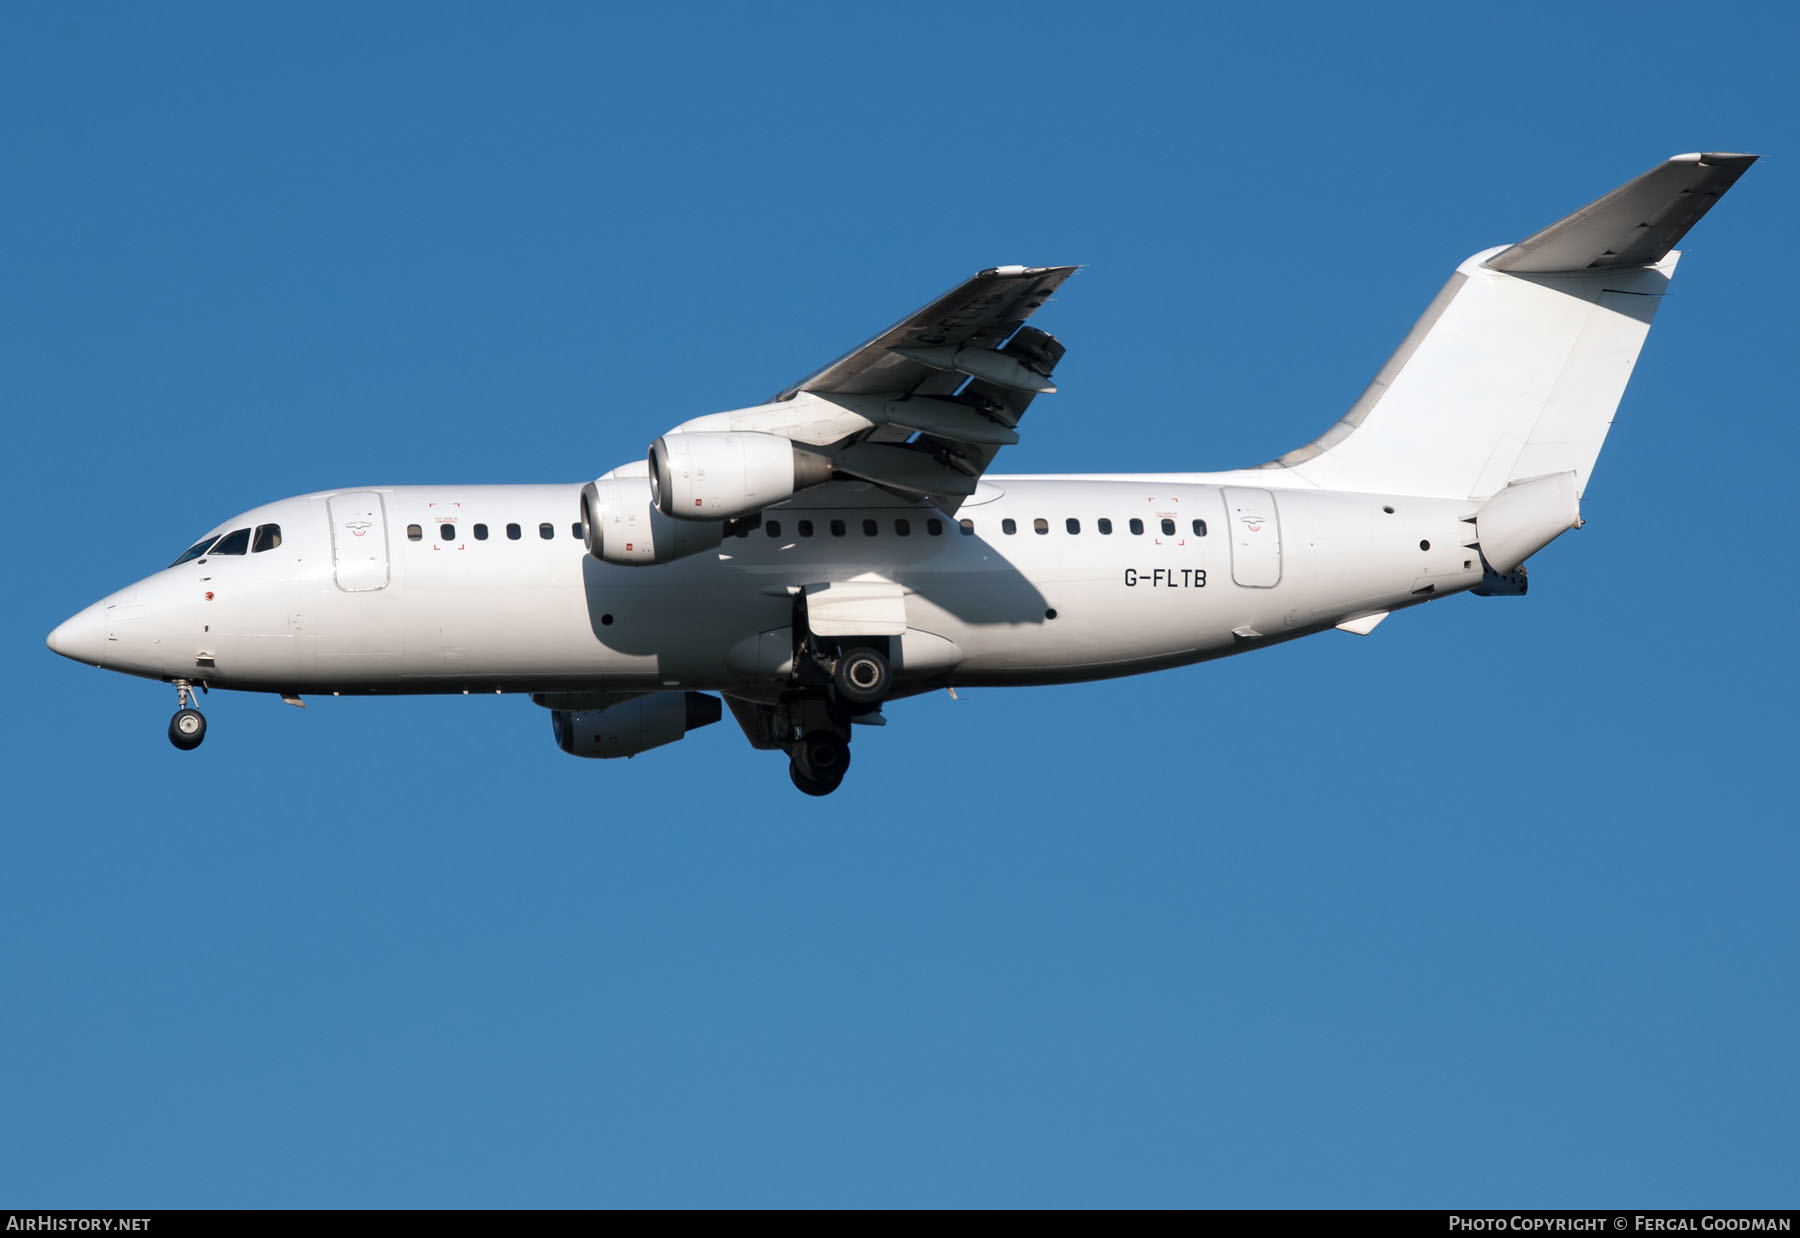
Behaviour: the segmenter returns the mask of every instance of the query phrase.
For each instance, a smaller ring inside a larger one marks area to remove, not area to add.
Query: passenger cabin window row
[[[447,542],[458,540],[461,535],[456,524],[447,522],[439,525],[437,531],[438,541]],[[469,527],[475,541],[489,540],[490,532],[488,524],[478,522]],[[555,526],[550,522],[543,522],[538,525],[538,535],[541,540],[550,541],[556,537]],[[407,526],[406,535],[409,541],[422,542],[424,530],[421,524],[414,523]],[[519,523],[508,523],[505,527],[505,536],[510,540],[522,540],[523,528]],[[577,521],[570,525],[570,536],[576,540],[583,540],[585,530],[582,522]]]
[[[260,553],[277,548],[283,543],[280,525],[265,524],[249,528],[237,529],[222,535],[212,535],[191,546],[171,566],[177,565],[199,558],[203,555],[221,555],[240,556],[249,553]]]
[[[799,538],[811,538],[816,534],[815,522],[810,519],[798,519],[793,526]],[[764,520],[761,526],[769,539],[780,539],[784,534],[781,520]],[[913,533],[913,523],[905,518],[896,518],[892,523],[894,536],[907,537]],[[860,522],[863,536],[876,537],[881,533],[881,521],[866,517]],[[831,536],[844,537],[849,531],[843,519],[831,519],[826,526]],[[1165,517],[1160,519],[1158,526],[1163,536],[1176,536],[1178,528],[1177,520]],[[1094,522],[1098,534],[1109,537],[1115,531],[1111,518],[1100,517]],[[944,530],[943,522],[935,517],[925,521],[925,531],[930,536],[940,536]],[[1046,518],[1038,517],[1031,522],[1035,534],[1046,535],[1051,532],[1051,522]],[[1068,535],[1081,535],[1083,522],[1071,516],[1062,523]],[[975,522],[967,517],[957,520],[958,531],[965,536],[973,536],[976,531]],[[1207,537],[1207,521],[1195,518],[1189,525],[1194,537]],[[1008,536],[1018,533],[1018,521],[1010,517],[1001,519],[1001,531]],[[1134,517],[1127,525],[1133,535],[1143,535],[1146,531],[1145,521]],[[750,537],[751,527],[745,526],[735,531],[735,537]]]
[[[183,555],[178,563],[198,556],[211,546],[212,553],[241,554],[244,550],[218,548],[238,534],[248,535],[250,530],[239,530],[214,542],[202,542]],[[281,543],[278,525],[259,526],[255,550],[269,549]],[[891,520],[892,535],[903,538],[913,536],[915,529],[912,519],[902,517]],[[802,539],[815,537],[816,523],[808,517],[793,521],[794,534]],[[444,522],[436,530],[439,542],[452,542],[462,537],[456,523]],[[860,522],[861,535],[872,538],[882,535],[882,520],[864,517]],[[778,519],[765,519],[759,525],[770,540],[783,537],[784,523]],[[831,537],[846,538],[850,528],[844,519],[834,517],[824,524]],[[936,537],[945,533],[944,521],[932,516],[923,522],[925,536]],[[1082,534],[1082,520],[1071,516],[1063,521],[1064,532],[1073,537]],[[1163,536],[1176,536],[1178,521],[1164,516],[1157,524]],[[487,523],[475,523],[469,529],[475,541],[487,541],[491,535]],[[1095,521],[1095,530],[1104,537],[1114,534],[1114,521],[1102,516]],[[524,529],[516,522],[503,526],[507,540],[521,541]],[[1031,522],[1034,533],[1045,536],[1052,531],[1049,519],[1038,517]],[[972,518],[958,519],[957,528],[963,536],[973,536],[977,530]],[[555,525],[542,521],[537,527],[540,540],[555,540]],[[406,536],[412,542],[423,541],[424,527],[416,523],[407,525]],[[1018,533],[1018,521],[1010,517],[1001,519],[1001,533],[1010,536]],[[1132,536],[1146,533],[1145,521],[1132,517],[1126,524]],[[1189,523],[1194,537],[1207,537],[1207,521],[1195,519]],[[729,532],[740,539],[750,537],[757,525],[748,522]],[[582,541],[585,531],[582,521],[570,524],[570,537]],[[273,538],[269,546],[261,542],[266,529]]]
[[[801,538],[812,538],[815,534],[816,528],[814,520],[802,518],[794,522],[795,535]],[[914,534],[913,522],[906,518],[897,518],[891,522],[893,535],[904,538]],[[874,518],[866,518],[860,521],[860,530],[865,537],[878,537],[881,533],[881,521]],[[783,523],[779,520],[764,520],[761,526],[769,539],[780,539],[783,535]],[[933,516],[924,522],[924,531],[927,536],[941,536],[944,531],[944,522]],[[833,537],[846,537],[849,530],[843,519],[831,519],[826,526]],[[747,527],[737,532],[739,537],[748,537],[751,530]]]
[[[1166,517],[1160,519],[1158,526],[1163,536],[1176,536],[1178,529],[1177,521]],[[1101,517],[1094,523],[1098,533],[1109,537],[1114,531],[1112,519]],[[1039,535],[1046,535],[1051,531],[1050,522],[1040,516],[1032,521],[1033,531]],[[1070,535],[1078,535],[1082,532],[1081,520],[1071,517],[1064,520],[1064,529]],[[1190,525],[1193,537],[1207,537],[1207,526],[1205,520],[1193,519]],[[1008,536],[1018,533],[1018,522],[1012,518],[1004,518],[1001,522],[1001,532]],[[1142,536],[1146,531],[1145,522],[1139,518],[1131,518],[1128,523],[1130,534]],[[973,522],[966,519],[959,522],[964,534],[974,534]]]

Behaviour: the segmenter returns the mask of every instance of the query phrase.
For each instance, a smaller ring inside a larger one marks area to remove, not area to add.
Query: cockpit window
[[[257,553],[278,548],[282,542],[282,537],[280,527],[274,524],[267,524],[256,527],[252,548],[252,553]]]
[[[230,532],[216,542],[209,552],[214,555],[244,555],[248,552],[251,531],[248,527]]]
[[[205,553],[210,546],[217,540],[216,535],[210,535],[196,543],[177,558],[171,566],[175,566],[192,560]]]

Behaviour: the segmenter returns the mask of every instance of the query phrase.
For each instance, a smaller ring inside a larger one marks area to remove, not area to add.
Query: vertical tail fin
[[[1678,155],[1516,245],[1486,251],[1465,260],[1345,417],[1314,442],[1262,467],[1292,469],[1309,483],[1333,489],[1486,498],[1521,480],[1573,472],[1577,497],[1584,490],[1650,325],[1680,256],[1671,248],[1758,157],[1735,154]]]

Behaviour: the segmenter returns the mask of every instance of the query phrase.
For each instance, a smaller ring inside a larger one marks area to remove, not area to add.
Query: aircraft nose
[[[48,635],[46,643],[51,650],[61,655],[88,665],[102,666],[108,634],[104,603],[96,603],[76,614],[58,626]]]

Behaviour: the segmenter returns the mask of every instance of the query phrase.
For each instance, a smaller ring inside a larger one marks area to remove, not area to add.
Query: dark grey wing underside
[[[1051,335],[1024,324],[1077,268],[1073,266],[1034,268],[1018,266],[986,269],[773,398],[771,408],[812,396],[856,413],[861,429],[824,447],[835,474],[866,481],[905,498],[926,498],[951,513],[972,493],[1002,447],[1019,440],[1015,428],[1035,395],[1056,390],[1050,375],[1066,350]]]
[[[1006,267],[984,270],[821,369],[775,394],[772,402],[787,401],[804,390],[823,395],[897,394],[944,395],[954,392],[967,376],[929,365],[894,350],[968,346],[998,350],[1077,268],[1065,266],[1041,268]]]

